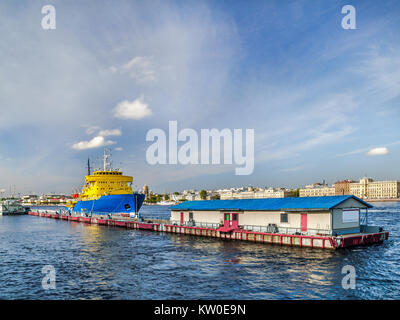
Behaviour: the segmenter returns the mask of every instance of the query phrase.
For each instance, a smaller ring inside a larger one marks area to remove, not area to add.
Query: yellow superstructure
[[[110,150],[104,148],[103,165],[103,170],[99,169],[91,173],[90,163],[88,158],[88,175],[85,176],[85,183],[79,196],[79,197],[67,202],[67,207],[74,207],[78,201],[83,201],[96,200],[103,196],[116,195],[122,195],[133,194],[132,186],[133,178],[132,176],[124,176],[121,171],[117,169],[112,169],[111,164],[109,161],[110,155]]]
[[[94,171],[93,174],[85,176],[86,183],[82,190],[80,196],[81,200],[94,200],[99,198],[105,195],[112,195],[131,194],[133,193],[131,185],[132,185],[133,179],[131,176],[122,175],[122,172],[118,171]]]
[[[66,207],[74,207],[77,201],[96,200],[103,196],[108,195],[112,195],[133,194],[132,187],[133,177],[123,175],[122,172],[117,170],[103,171],[98,170],[93,172],[93,174],[84,176],[86,183],[83,187],[78,199],[74,199],[67,202]]]

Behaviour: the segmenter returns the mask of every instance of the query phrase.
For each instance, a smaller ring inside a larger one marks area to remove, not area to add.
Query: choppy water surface
[[[370,223],[382,226],[391,233],[389,240],[383,244],[337,251],[284,247],[226,240],[105,227],[30,216],[5,216],[0,218],[0,299],[399,299],[400,271],[399,243],[400,203],[375,203],[375,208],[370,211]],[[341,285],[342,277],[341,270],[344,265],[353,265],[356,269],[357,281],[355,290],[344,290]],[[47,291],[42,288],[42,268],[46,265],[53,265],[56,271],[56,289]],[[141,211],[143,215],[169,215],[168,207],[156,206],[144,206]]]

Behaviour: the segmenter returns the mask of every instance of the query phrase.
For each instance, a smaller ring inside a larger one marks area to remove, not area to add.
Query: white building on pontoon
[[[229,232],[241,229],[264,232],[295,234],[324,235],[334,235],[357,234],[365,232],[378,232],[379,227],[367,227],[368,221],[368,208],[372,208],[371,205],[352,195],[344,196],[328,196],[324,197],[300,198],[253,199],[235,200],[188,201],[171,207],[171,222],[181,225],[200,226],[215,228],[221,232]]]

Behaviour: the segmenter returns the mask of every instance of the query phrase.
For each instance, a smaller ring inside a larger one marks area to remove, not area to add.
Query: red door
[[[229,228],[230,226],[230,213],[225,213],[224,216],[224,227],[225,227]]]
[[[232,215],[231,226],[235,228],[238,228],[238,217],[239,217],[238,213],[232,213]]]
[[[180,215],[180,224],[183,225],[184,223],[184,212],[181,212]]]
[[[302,232],[306,232],[307,230],[307,214],[301,214],[301,230]]]

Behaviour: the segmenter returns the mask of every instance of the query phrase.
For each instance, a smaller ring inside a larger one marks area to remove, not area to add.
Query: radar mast
[[[103,167],[104,171],[111,171],[111,150],[106,148],[104,148],[103,163]]]

